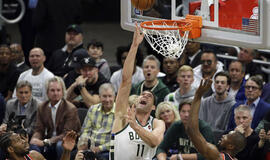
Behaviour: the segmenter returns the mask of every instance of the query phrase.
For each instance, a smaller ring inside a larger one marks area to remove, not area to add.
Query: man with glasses
[[[200,84],[201,79],[212,79],[214,82],[214,78],[215,74],[221,71],[223,71],[223,64],[219,61],[217,59],[215,52],[212,50],[204,50],[201,57],[201,64],[193,69],[194,73],[194,79],[193,86],[197,89]],[[208,96],[212,95],[213,91],[215,91],[213,83],[212,86],[206,94],[205,92],[204,98],[208,97]]]
[[[239,106],[239,105],[244,104],[250,107],[252,116],[253,118],[251,125],[251,129],[255,129],[259,123],[263,118],[266,112],[267,113],[270,109],[270,105],[260,98],[262,91],[263,83],[262,79],[258,76],[252,76],[246,81],[245,88],[245,95],[247,99],[246,101],[239,102],[234,105],[233,110]],[[232,114],[230,118],[230,123],[229,121],[228,129],[234,129],[236,126],[234,119],[234,112],[232,112]]]

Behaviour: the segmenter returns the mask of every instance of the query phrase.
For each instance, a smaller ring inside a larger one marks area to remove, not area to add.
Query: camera
[[[84,152],[83,150],[84,159],[87,160],[95,160],[96,158],[96,157],[95,153],[90,150],[85,150]]]
[[[9,117],[9,119],[7,123],[7,131],[12,131],[21,135],[24,135],[26,138],[27,134],[27,131],[24,129],[23,124],[24,120],[26,119],[26,115],[16,115],[16,117],[14,112],[12,112]]]

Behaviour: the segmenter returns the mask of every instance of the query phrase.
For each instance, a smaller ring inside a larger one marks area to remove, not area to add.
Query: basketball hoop
[[[166,57],[175,58],[179,58],[182,53],[184,50],[186,43],[187,45],[188,38],[196,38],[200,37],[200,35],[202,24],[202,18],[199,16],[187,15],[186,19],[180,20],[155,20],[142,22],[140,25],[147,41],[154,50],[160,54],[161,54]]]

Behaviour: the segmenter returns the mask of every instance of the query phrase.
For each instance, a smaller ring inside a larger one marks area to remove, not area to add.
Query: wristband
[[[177,155],[177,160],[183,160],[183,159],[180,153],[178,154]]]

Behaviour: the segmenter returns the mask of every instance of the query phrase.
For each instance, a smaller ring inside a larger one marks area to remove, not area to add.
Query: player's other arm
[[[151,147],[155,147],[159,145],[163,139],[163,137],[165,130],[165,125],[163,121],[162,120],[154,119],[153,124],[153,131],[151,132],[148,131],[143,128],[139,125],[132,127],[142,140]]]
[[[212,144],[208,143],[202,135],[199,130],[198,116],[201,102],[201,99],[204,93],[208,91],[208,90],[211,86],[212,82],[210,79],[205,79],[207,80],[201,81],[201,83],[195,94],[195,95],[191,108],[190,114],[191,116],[188,123],[187,129],[187,133],[198,152],[202,154],[205,159],[212,160],[218,160],[220,156],[220,154],[217,148]]]
[[[144,36],[140,31],[139,27],[136,24],[136,29],[133,36],[133,41],[123,67],[122,76],[122,81],[120,85],[116,99],[115,118],[112,131],[114,133],[119,131],[126,125],[125,116],[127,113],[127,109],[129,105],[128,102],[128,98],[130,93],[132,81],[132,75],[137,52],[138,48],[144,37]]]

